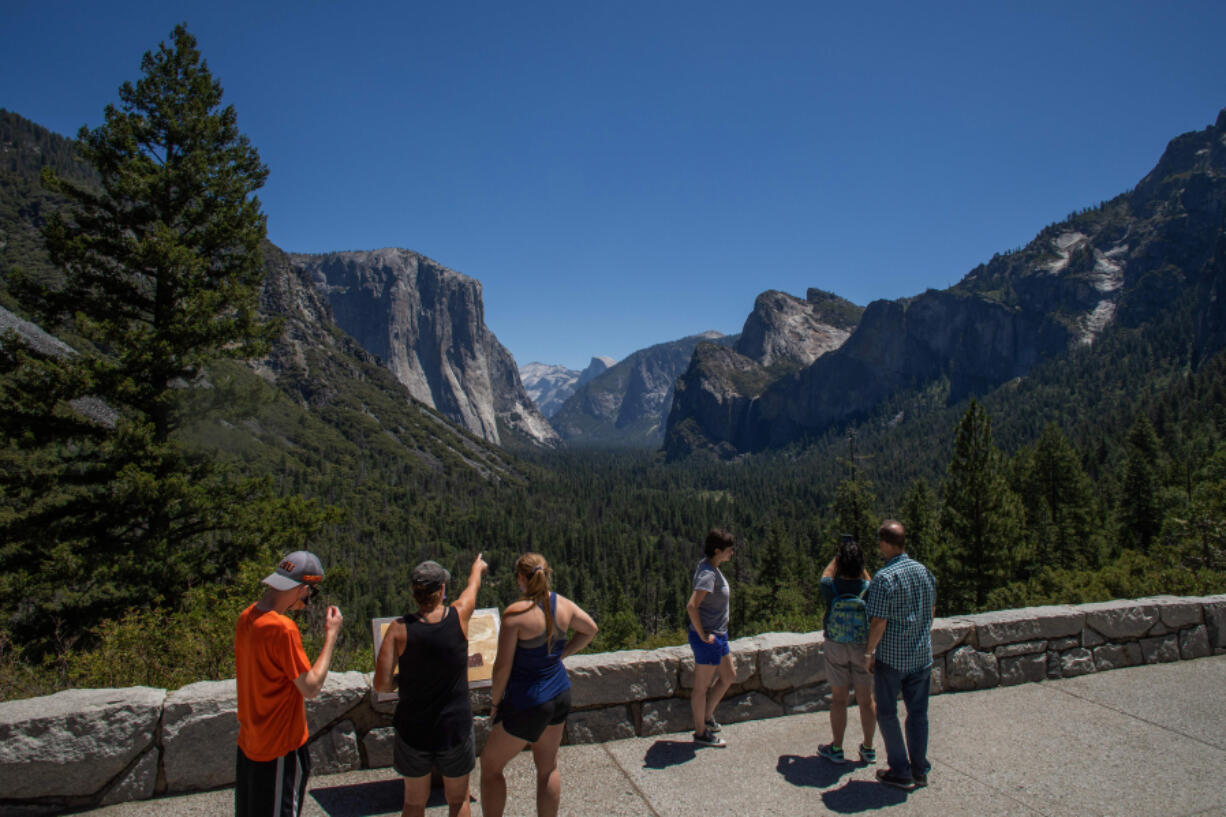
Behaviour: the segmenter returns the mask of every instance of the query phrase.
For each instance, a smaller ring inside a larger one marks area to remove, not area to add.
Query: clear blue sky
[[[402,245],[483,282],[487,323],[521,364],[536,360],[582,368],[593,354],[622,357],[641,347],[709,329],[738,332],[759,291],[825,288],[861,304],[948,286],[995,252],[1023,245],[1043,226],[1130,188],[1152,167],[1171,137],[1209,125],[1226,102],[1225,2],[967,2],[963,3],[685,2],[419,2],[235,2],[0,0],[0,105],[69,136],[82,124],[98,125],[120,82],[139,77],[139,59],[185,20],[272,175],[261,194],[272,240],[286,250],[310,252]]]

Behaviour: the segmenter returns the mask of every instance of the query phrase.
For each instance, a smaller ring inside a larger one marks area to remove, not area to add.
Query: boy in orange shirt
[[[321,563],[313,553],[299,550],[284,557],[274,572],[262,580],[267,587],[262,599],[242,612],[236,624],[235,649],[239,728],[236,768],[235,817],[297,817],[300,813],[310,765],[306,744],[309,737],[304,700],[316,696],[324,684],[343,619],[338,607],[330,606],[326,612],[324,644],[313,666],[306,657],[297,625],[283,613],[304,609],[324,577]]]

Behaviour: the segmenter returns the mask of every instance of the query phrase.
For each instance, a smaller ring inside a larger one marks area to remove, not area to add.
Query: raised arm
[[[390,624],[385,633],[376,662],[373,686],[377,692],[394,692],[397,688],[395,672],[399,657],[403,650],[406,637],[406,631],[404,623],[399,619]]]
[[[570,614],[570,628],[576,632],[575,636],[568,640],[561,654],[561,659],[581,651],[590,643],[598,632],[598,626],[588,613],[568,599],[559,596],[559,603],[568,605]]]
[[[820,578],[834,578],[835,576],[837,557],[834,557],[829,563],[823,571]]]
[[[463,634],[467,637],[469,622],[475,609],[476,601],[483,577],[489,568],[479,552],[474,561],[471,568],[467,586],[456,601],[452,605],[460,617],[460,623]]]
[[[325,682],[328,673],[333,652],[343,621],[341,613],[337,607],[329,606],[326,614],[324,643],[316,660],[311,668],[294,679],[294,684],[305,699],[311,699],[317,696]]]

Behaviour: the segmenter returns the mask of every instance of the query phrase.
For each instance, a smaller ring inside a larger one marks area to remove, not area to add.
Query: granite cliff
[[[867,415],[895,394],[943,379],[951,404],[971,394],[982,395],[1077,346],[1092,344],[1104,331],[1141,329],[1191,292],[1198,298],[1199,355],[1221,349],[1226,338],[1221,300],[1226,291],[1222,273],[1226,242],[1226,109],[1211,127],[1173,139],[1155,168],[1132,191],[1043,229],[1028,246],[983,263],[946,291],[928,291],[912,298],[871,303],[844,344],[798,369],[775,374],[724,353],[700,346],[678,388],[668,423],[665,447],[673,458],[701,449],[727,456],[785,445]],[[786,303],[775,320],[789,325]],[[771,352],[768,346],[757,346],[759,357]]]
[[[582,371],[570,369],[562,365],[533,362],[521,367],[519,371],[521,380],[527,393],[545,417],[551,418],[576,389],[598,376],[616,363],[612,358],[600,356],[591,358],[589,365]]]
[[[342,252],[315,255],[291,254],[289,259],[309,276],[328,301],[338,326],[353,336],[362,347],[382,361],[411,396],[488,441],[499,444],[515,441],[544,446],[557,445],[558,437],[523,388],[514,360],[485,324],[480,282],[405,249],[388,248],[374,251]]]
[[[577,389],[556,412],[551,421],[558,434],[571,445],[593,445],[627,447],[657,447],[663,439],[664,427],[673,397],[673,387],[677,377],[686,367],[697,345],[704,341],[723,344],[736,342],[737,336],[727,337],[714,330],[675,341],[655,345],[634,353]]]

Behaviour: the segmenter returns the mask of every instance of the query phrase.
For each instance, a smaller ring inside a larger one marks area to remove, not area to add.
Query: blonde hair
[[[522,598],[542,607],[546,618],[546,638],[547,650],[551,648],[556,626],[549,601],[552,572],[542,554],[529,552],[523,555],[517,560],[515,568],[516,575],[524,579],[525,589]]]

